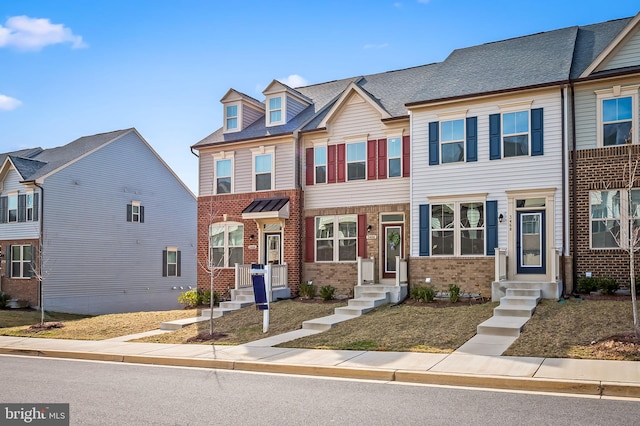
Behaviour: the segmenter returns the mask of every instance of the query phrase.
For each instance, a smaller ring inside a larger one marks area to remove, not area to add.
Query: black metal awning
[[[283,197],[281,198],[262,198],[253,200],[242,212],[242,218],[252,218],[256,219],[263,218],[289,218],[289,197]]]

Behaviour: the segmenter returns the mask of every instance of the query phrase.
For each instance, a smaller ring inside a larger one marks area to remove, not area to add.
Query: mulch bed
[[[450,308],[461,307],[480,304],[486,303],[491,300],[484,298],[461,298],[456,302],[452,302],[447,299],[436,299],[432,302],[425,302],[419,301],[412,299],[408,298],[401,303],[408,306],[424,307],[429,308]]]
[[[227,337],[227,334],[219,332],[215,332],[212,334],[208,332],[202,332],[194,336],[187,339],[187,342],[194,342],[198,343],[202,342],[206,342],[214,340],[218,340],[222,338]]]
[[[28,327],[29,328],[25,331],[32,332],[37,332],[44,331],[56,328],[63,328],[64,324],[61,322],[44,322],[44,323],[32,325]]]
[[[319,297],[314,298],[310,298],[298,297],[296,298],[290,299],[297,302],[298,302],[310,304],[334,304],[346,301],[347,299],[337,299],[325,300]]]

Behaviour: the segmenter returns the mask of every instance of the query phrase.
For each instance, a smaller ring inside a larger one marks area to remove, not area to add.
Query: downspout
[[[44,236],[44,188],[34,180],[33,184],[40,189],[40,205],[39,242],[39,248],[38,259],[40,275],[41,278],[38,281],[38,296],[39,298],[38,303],[42,310],[43,308],[43,283],[44,279],[42,265],[43,260],[44,244],[43,238]]]
[[[571,204],[571,208],[573,215],[571,222],[572,230],[572,240],[573,244],[571,244],[572,264],[572,293],[575,293],[575,286],[577,282],[577,257],[576,253],[577,229],[576,211],[577,205],[577,144],[576,134],[575,113],[575,99],[574,84],[572,80],[570,83],[571,97],[571,119],[572,141],[572,171],[571,175],[572,183],[572,195],[573,199]]]
[[[563,201],[562,220],[562,242],[563,246],[560,258],[562,263],[562,297],[566,296],[566,269],[565,254],[567,245],[566,243],[567,229],[566,231],[567,219],[568,202],[567,197],[567,171],[568,167],[567,158],[568,142],[566,121],[567,119],[567,105],[566,100],[567,90],[566,85],[560,89],[561,93],[561,103],[562,123],[561,121],[563,139],[562,154],[562,197]]]

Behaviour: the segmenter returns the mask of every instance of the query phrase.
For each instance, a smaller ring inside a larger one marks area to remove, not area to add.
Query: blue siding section
[[[49,269],[44,282],[44,303],[48,310],[82,313],[104,313],[178,308],[177,298],[180,292],[179,287],[196,286],[196,200],[141,140],[132,132],[45,179],[44,240],[44,257]],[[162,277],[161,253],[168,246],[177,247],[182,253],[181,277]],[[126,222],[126,205],[138,200],[145,209],[144,223]]]

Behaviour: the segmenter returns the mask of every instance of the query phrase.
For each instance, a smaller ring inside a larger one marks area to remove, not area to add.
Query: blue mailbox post
[[[251,273],[256,308],[263,311],[263,333],[267,333],[269,328],[269,305],[271,290],[271,265],[256,264],[252,264],[250,273]]]

